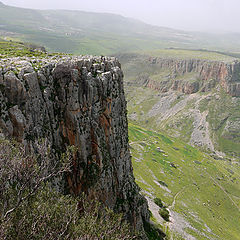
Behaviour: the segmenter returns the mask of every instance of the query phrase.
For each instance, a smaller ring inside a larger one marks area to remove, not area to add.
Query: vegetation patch
[[[164,220],[168,222],[169,220],[170,215],[169,214],[169,210],[168,212],[167,208],[164,207],[159,209],[159,213],[162,217]]]
[[[53,183],[62,178],[64,174],[71,171],[71,160],[75,149],[69,149],[66,154],[62,155],[60,168],[53,168],[51,156],[49,149],[44,141],[37,146],[40,153],[39,156],[25,155],[24,149],[20,144],[6,140],[0,139],[0,232],[0,239],[24,239],[29,240],[34,239],[38,240],[45,239],[55,240],[56,239],[122,239],[136,239],[131,231],[129,226],[123,219],[121,214],[117,214],[105,207],[96,200],[89,201],[85,195],[77,197],[70,195],[66,195],[56,190]],[[59,177],[53,181],[52,181],[55,177]]]
[[[145,194],[153,200],[158,198],[165,205],[172,211],[176,212],[196,230],[194,234],[186,229],[184,230],[198,239],[205,239],[204,235],[198,233],[204,234],[208,237],[213,238],[217,235],[221,239],[239,239],[240,228],[238,222],[240,218],[240,204],[239,200],[240,194],[240,184],[239,179],[240,173],[238,165],[231,161],[215,159],[200,150],[185,143],[177,138],[173,138],[168,136],[162,132],[151,131],[129,122],[129,135],[133,165],[134,175],[139,186],[143,189]],[[176,236],[181,233],[176,233],[172,234],[172,228],[166,230],[168,225],[164,222],[163,227],[169,236]],[[171,140],[171,144],[160,136],[162,135]],[[168,216],[167,211],[161,209],[162,214]],[[140,149],[137,147],[139,142],[144,142]],[[173,217],[173,224],[179,222]],[[177,168],[170,167],[172,162]],[[184,237],[177,237],[173,239],[184,239]],[[163,181],[166,185],[165,186],[158,182]],[[164,152],[158,152],[158,148]]]
[[[161,209],[163,206],[163,204],[160,198],[154,198],[154,203],[160,207]]]

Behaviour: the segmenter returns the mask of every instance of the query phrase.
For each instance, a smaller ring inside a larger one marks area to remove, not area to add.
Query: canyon
[[[168,71],[159,79],[151,78],[151,76],[147,76],[139,79],[144,86],[157,90],[161,92],[174,91],[178,91],[183,93],[190,94],[198,92],[206,92],[210,91],[218,85],[222,86],[229,95],[237,97],[240,96],[240,61],[228,62],[212,61],[200,59],[166,59],[159,57],[149,57],[147,58],[143,59],[144,63],[151,66],[150,68],[158,69],[160,71]]]
[[[239,149],[240,140],[239,137],[240,121],[239,123],[240,85],[240,64],[238,59],[224,55],[208,52],[170,49],[148,54],[122,54],[118,56],[122,64],[125,76],[125,90],[127,95],[128,105],[129,120],[153,130],[157,131],[164,130],[168,135],[177,137],[193,146],[197,146],[204,150],[210,151],[217,155],[222,157],[226,155],[239,158],[240,154]]]

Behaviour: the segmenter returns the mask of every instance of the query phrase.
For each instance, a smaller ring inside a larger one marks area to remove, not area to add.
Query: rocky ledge
[[[145,79],[145,86],[158,90],[162,92],[166,92],[170,90],[176,90],[188,94],[194,93],[199,91],[206,92],[210,90],[219,84],[220,84],[227,93],[232,96],[240,96],[240,62],[236,61],[229,63],[196,59],[181,60],[179,59],[170,59],[156,58],[150,57],[144,62],[160,69],[166,70],[167,69],[171,71],[171,73],[165,77],[163,81],[157,81],[150,78]],[[190,74],[190,77],[185,75]]]
[[[149,217],[146,200],[139,194],[139,188],[136,184],[134,179],[128,140],[128,125],[126,111],[126,102],[123,89],[123,75],[120,64],[115,58],[84,56],[75,57],[67,56],[61,56],[44,59],[30,58],[13,58],[0,60],[0,128],[3,135],[14,138],[25,145],[30,151],[34,148],[34,144],[37,139],[47,138],[56,156],[65,151],[68,145],[74,145],[77,149],[74,159],[72,173],[65,177],[65,190],[77,195],[84,192],[91,198],[96,198],[109,207],[123,213],[136,230],[143,230],[143,221],[148,221]]]

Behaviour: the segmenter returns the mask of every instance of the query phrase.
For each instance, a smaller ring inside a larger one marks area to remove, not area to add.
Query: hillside
[[[164,50],[163,55],[159,54],[157,58],[149,55],[129,54],[119,56],[125,75],[125,90],[127,94],[129,119],[150,129],[157,130],[162,130],[169,134],[193,145],[201,147],[203,150],[212,152],[218,156],[225,157],[230,156],[239,159],[240,155],[239,151],[240,147],[239,132],[240,128],[239,121],[240,116],[239,107],[240,102],[239,95],[239,84],[240,80],[239,75],[237,58],[232,57],[216,53],[193,51],[180,51],[182,58],[179,58],[179,51],[173,50]]]
[[[83,54],[97,54],[102,55],[133,51],[148,51],[163,48],[175,47],[188,48],[205,48],[217,50],[222,50],[234,52],[240,52],[240,45],[239,43],[240,35],[236,34],[222,34],[222,35],[188,32],[161,27],[153,26],[140,21],[113,14],[101,13],[95,13],[80,11],[54,10],[35,10],[19,8],[0,4],[0,37],[28,42],[33,42],[45,47],[50,51]]]
[[[142,53],[119,54],[125,76],[125,88],[128,104],[129,134],[134,174],[143,194],[147,197],[153,220],[168,234],[169,239],[214,239],[218,240],[233,239],[239,239],[240,230],[238,222],[240,221],[240,192],[239,185],[240,141],[239,137],[240,127],[239,123],[240,115],[239,109],[240,100],[237,88],[240,81],[238,65],[239,59],[224,53],[197,50],[167,49]],[[170,222],[165,221],[158,212],[166,214],[165,210],[156,205],[156,198],[160,199],[170,213]]]
[[[1,39],[0,40],[0,58],[18,57],[27,56],[31,57],[32,56],[41,57],[49,55],[55,55],[53,54],[48,54],[45,49],[45,48],[35,44],[19,42],[12,41],[8,41]]]
[[[150,131],[133,123],[129,123],[129,133],[131,152],[133,159],[133,168],[137,183],[141,188],[143,194],[147,197],[150,208],[152,212],[152,220],[168,233],[168,239],[191,239],[204,240],[208,239],[221,240],[229,239],[234,240],[240,239],[240,228],[239,224],[240,218],[240,171],[239,164],[234,163],[229,160],[216,160],[209,155],[202,152],[178,139],[169,137],[164,133],[160,132]],[[154,198],[160,198],[170,213],[170,222],[167,222],[158,214],[159,208],[154,202]]]

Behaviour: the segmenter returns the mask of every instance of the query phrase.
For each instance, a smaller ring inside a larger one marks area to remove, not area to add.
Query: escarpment
[[[158,65],[162,69],[171,69],[171,75],[167,77],[172,80],[169,90],[177,90],[189,94],[194,93],[200,91],[205,92],[210,90],[218,84],[219,84],[224,88],[226,92],[232,96],[240,96],[240,62],[236,61],[232,63],[227,63],[214,61],[200,60],[196,59],[182,60],[171,59],[153,58],[149,58],[150,64],[154,64]],[[148,87],[152,87],[158,89],[160,84],[155,81],[154,82],[150,78],[146,84]],[[185,74],[192,74],[190,79],[187,78],[185,82],[184,79]],[[161,90],[166,91],[166,88]]]
[[[69,145],[75,146],[77,150],[74,159],[72,172],[67,177],[65,184],[68,191],[77,195],[83,192],[91,198],[96,198],[109,207],[123,213],[136,230],[143,230],[143,221],[149,221],[149,216],[146,201],[139,193],[139,189],[135,182],[133,174],[128,139],[128,125],[126,113],[126,102],[123,87],[123,74],[119,62],[114,58],[85,56],[79,57],[60,56],[46,59],[26,58],[16,58],[0,60],[0,128],[3,134],[8,137],[13,137],[24,144],[29,149],[33,149],[36,140],[44,138],[48,139],[55,154],[64,152]]]
[[[170,90],[179,91],[188,94],[195,93],[199,91],[203,92],[207,92],[209,91],[218,85],[222,86],[227,93],[232,96],[240,96],[240,62],[236,61],[230,62],[213,61],[198,59],[189,59],[183,60],[171,58],[167,59],[158,57],[145,57],[142,61],[143,61],[146,66],[148,66],[147,72],[150,72],[150,74],[140,74],[138,77],[137,82],[147,87],[157,90],[161,92],[167,92]]]

